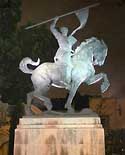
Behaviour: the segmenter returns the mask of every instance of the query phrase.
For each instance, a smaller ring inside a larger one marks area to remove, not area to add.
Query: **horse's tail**
[[[37,62],[32,61],[32,59],[28,57],[26,57],[22,59],[19,65],[19,69],[23,72],[27,74],[32,74],[33,70],[34,69],[29,69],[27,65],[29,64],[34,66],[38,66],[40,63],[40,59],[38,58]]]

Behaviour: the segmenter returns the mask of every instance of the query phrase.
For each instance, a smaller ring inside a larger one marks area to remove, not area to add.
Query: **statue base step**
[[[15,132],[14,154],[15,155],[105,155],[104,135],[104,131],[101,124],[100,119],[97,115],[91,116],[93,115],[73,114],[69,115],[67,114],[61,115],[47,114],[40,117],[24,117],[20,119],[19,124],[16,129]]]

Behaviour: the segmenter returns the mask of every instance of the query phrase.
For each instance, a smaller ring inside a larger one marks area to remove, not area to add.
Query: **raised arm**
[[[57,40],[62,36],[60,32],[56,30],[58,29],[54,28],[56,27],[56,24],[59,18],[57,16],[50,26],[50,29],[52,33],[55,37]]]
[[[63,34],[59,32],[55,27],[57,22],[59,18],[57,16],[51,25],[50,24],[50,29],[53,35],[54,35],[58,42],[59,46],[59,47],[64,49],[65,48],[69,48],[68,38],[62,35]]]

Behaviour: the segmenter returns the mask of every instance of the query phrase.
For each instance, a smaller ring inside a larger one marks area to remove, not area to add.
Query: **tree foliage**
[[[4,38],[8,37],[10,35],[15,31],[16,31],[17,23],[20,21],[21,17],[21,0],[0,0],[0,36],[2,36]]]
[[[46,26],[43,26],[36,29],[26,30],[23,28],[27,26],[17,28],[17,23],[20,19],[21,15],[20,9],[21,11],[21,0],[3,0],[1,1],[0,2],[0,7],[2,8],[0,11],[0,65],[0,94],[2,94],[3,98],[4,101],[9,103],[10,104],[15,104],[24,101],[28,92],[32,90],[32,84],[30,78],[31,77],[26,74],[22,73],[18,68],[20,62],[22,58],[27,57],[31,57],[35,62],[39,56],[41,60],[41,63],[48,61],[53,61],[53,57],[55,52],[57,48],[57,44],[56,41]]]
[[[31,57],[35,62],[39,56],[40,60],[41,58],[41,63],[48,61],[53,61],[53,57],[57,47],[57,44],[55,40],[47,28],[43,27],[40,28],[40,29],[29,31],[28,32],[23,29],[20,29],[18,33],[14,33],[8,39],[4,39],[0,38],[0,53],[1,51],[0,58],[0,67],[1,65],[0,72],[1,81],[0,84],[0,89],[1,93],[4,97],[4,100],[9,103],[15,103],[24,101],[25,96],[26,98],[26,93],[27,93],[32,90],[32,86],[30,78],[30,76],[21,72],[18,68],[20,60],[25,57]]]

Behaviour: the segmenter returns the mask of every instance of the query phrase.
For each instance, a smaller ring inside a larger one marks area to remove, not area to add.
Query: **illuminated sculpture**
[[[106,56],[107,56],[107,47],[103,40],[101,40],[101,41],[94,37],[87,39],[80,44],[74,51],[73,46],[77,41],[73,36],[74,33],[78,30],[82,28],[83,28],[86,23],[88,16],[88,8],[76,11],[75,13],[79,20],[80,24],[80,26],[76,29],[69,35],[67,37],[68,30],[67,32],[67,28],[63,28],[62,27],[61,32],[57,31],[55,27],[56,23],[59,18],[59,17],[54,18],[53,21],[54,20],[50,27],[50,29],[53,34],[57,40],[59,45],[59,48],[54,58],[54,63],[44,63],[40,65],[40,59],[36,62],[33,61],[28,57],[25,58],[20,62],[19,67],[21,71],[27,74],[32,74],[31,77],[32,82],[34,87],[34,91],[28,94],[27,99],[27,104],[30,105],[33,97],[34,96],[43,101],[48,111],[52,110],[52,104],[50,100],[46,95],[50,87],[53,86],[60,88],[64,88],[69,90],[69,95],[65,105],[65,109],[66,107],[69,112],[75,111],[74,110],[71,106],[72,101],[78,88],[83,82],[89,85],[90,85],[97,82],[102,79],[103,79],[103,81],[101,85],[101,91],[102,93],[106,91],[110,85],[106,74],[104,73],[95,74],[95,72],[94,65],[98,65],[101,66],[104,64]],[[39,66],[34,70],[32,70],[27,67],[28,63],[35,66]]]

